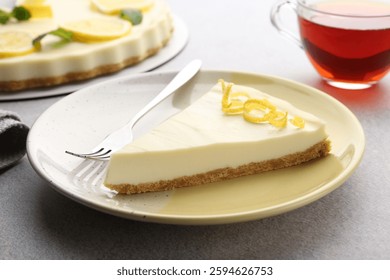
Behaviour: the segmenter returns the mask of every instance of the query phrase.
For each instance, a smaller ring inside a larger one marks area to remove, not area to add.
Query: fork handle
[[[130,120],[126,126],[131,128],[148,112],[158,104],[166,98],[173,93],[187,82],[198,72],[202,64],[201,60],[195,60],[192,61],[180,71],[164,89],[154,98],[141,110]]]

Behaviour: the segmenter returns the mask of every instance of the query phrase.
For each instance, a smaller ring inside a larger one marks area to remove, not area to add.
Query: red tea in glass
[[[342,88],[353,89],[366,88],[377,82],[389,72],[390,68],[390,0],[367,1],[360,0],[354,1],[342,0],[338,1],[310,0],[298,0],[295,9],[297,13],[301,40],[295,39],[305,51],[313,66],[324,79],[331,84]],[[280,31],[287,32],[278,26]]]
[[[349,21],[346,23],[333,17],[328,16],[313,18],[311,21],[299,16],[299,24],[302,41],[309,58],[316,69],[324,78],[345,82],[351,82],[368,83],[375,82],[382,78],[390,69],[390,27],[376,29],[375,27],[385,26],[387,21],[387,25],[390,25],[389,18],[378,19],[370,25],[365,26],[361,26],[359,20]],[[332,6],[329,4],[326,9],[334,12],[345,13],[349,11],[355,14],[361,13],[362,6],[346,5],[340,6],[336,4]]]

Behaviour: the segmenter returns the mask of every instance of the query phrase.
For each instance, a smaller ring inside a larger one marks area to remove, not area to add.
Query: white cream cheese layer
[[[286,111],[292,116],[298,116],[304,119],[306,124],[304,128],[298,128],[289,123],[286,128],[277,128],[269,124],[256,124],[248,122],[240,115],[225,115],[221,109],[222,94],[221,87],[218,83],[211,90],[190,106],[141,137],[126,146],[111,157],[106,179],[107,184],[134,184],[173,179],[178,177],[192,175],[226,167],[236,167],[253,162],[259,162],[284,156],[293,153],[303,151],[326,139],[325,124],[314,116],[298,109],[287,102],[270,96],[252,88],[235,85],[232,91],[244,91],[248,93],[254,98],[262,99],[266,98],[274,104],[279,110]]]
[[[151,9],[143,14],[143,22],[139,25],[134,26],[129,34],[118,39],[99,43],[84,43],[74,42],[60,46],[56,46],[50,43],[54,39],[47,37],[42,51],[22,56],[0,59],[0,81],[17,81],[38,78],[61,76],[71,72],[81,72],[88,71],[101,66],[121,63],[127,59],[140,57],[140,60],[148,56],[148,51],[155,50],[162,47],[170,38],[173,27],[169,9],[163,0],[156,0]],[[50,0],[53,12],[53,18],[43,18],[31,19],[25,22],[11,22],[1,26],[1,31],[21,30],[29,33],[34,38],[39,35],[56,29],[64,23],[84,19],[100,17],[113,17],[100,13],[92,8],[89,0]]]

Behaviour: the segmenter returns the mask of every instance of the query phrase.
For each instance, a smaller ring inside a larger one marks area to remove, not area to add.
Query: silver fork
[[[98,145],[89,153],[77,153],[69,151],[65,151],[65,153],[78,157],[99,160],[108,160],[113,152],[114,152],[133,140],[133,136],[132,129],[137,122],[148,112],[158,104],[190,80],[199,70],[202,64],[200,60],[193,60],[178,73],[169,84],[142,109],[125,125],[117,130],[111,133]]]

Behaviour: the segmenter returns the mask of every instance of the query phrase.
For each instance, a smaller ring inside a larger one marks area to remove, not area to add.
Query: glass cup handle
[[[277,29],[280,34],[296,44],[302,49],[303,49],[303,45],[298,37],[283,26],[282,21],[280,15],[281,10],[284,6],[289,7],[293,9],[296,14],[297,12],[297,7],[295,2],[293,1],[288,0],[284,0],[277,3],[272,7],[270,17],[271,15],[271,22],[273,26]]]

